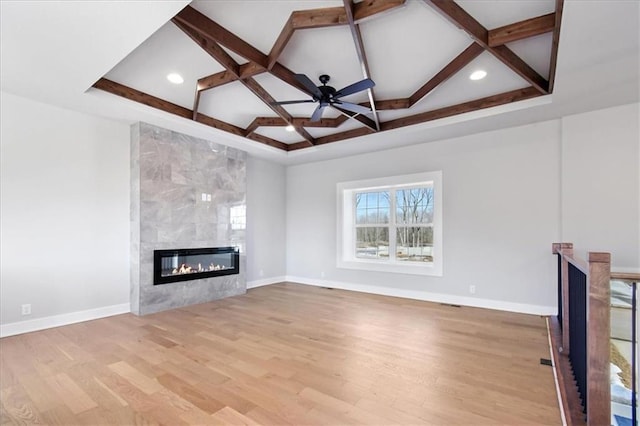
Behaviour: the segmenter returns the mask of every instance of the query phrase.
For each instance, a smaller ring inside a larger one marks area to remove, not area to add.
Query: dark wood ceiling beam
[[[364,79],[371,78],[370,74],[369,67],[359,26],[354,21],[354,5],[352,0],[343,0],[349,27],[351,32],[360,66]],[[380,131],[380,124],[376,108],[374,93],[373,88],[369,88],[367,91],[370,107],[373,117],[374,126],[372,129],[376,131]],[[367,125],[367,121],[358,120]]]
[[[93,87],[130,100],[155,108],[159,110],[185,118],[193,119],[194,115],[192,110],[172,103],[140,91],[107,79],[103,78],[94,83]],[[211,127],[239,136],[244,136],[244,130],[229,123],[207,116],[203,114],[197,113],[194,120]]]
[[[231,124],[214,118],[201,113],[197,113],[195,121],[211,127],[215,128],[240,136],[244,136],[244,130],[241,128]]]
[[[377,110],[389,110],[406,109],[410,107],[410,102],[409,98],[396,98],[398,99],[380,100],[376,100],[376,106]],[[359,105],[370,107],[370,102],[364,102]]]
[[[493,29],[488,31],[488,46],[494,47],[527,38],[553,31],[555,27],[555,13],[551,13],[545,15],[525,20],[501,27]]]
[[[230,72],[225,70],[199,79],[197,82],[197,90],[201,92],[207,90],[229,83],[238,79]]]
[[[295,74],[289,69],[278,62],[276,62],[270,71],[271,74],[286,83],[311,96],[313,95],[295,78]]]
[[[376,132],[367,127],[359,127],[361,128],[354,129],[347,131],[333,134],[322,137],[316,139],[316,145],[321,145],[357,137],[371,134]],[[292,151],[304,148],[306,147],[302,144],[289,144],[289,151]]]
[[[282,52],[288,43],[293,34],[295,31],[293,24],[292,14],[289,18],[280,33],[269,54],[268,59],[267,67],[270,71],[278,60]]]
[[[286,121],[279,117],[256,117],[250,125],[249,127],[257,127],[255,128],[262,127],[282,127],[287,125]]]
[[[92,87],[93,87],[110,93],[172,114],[182,117],[190,119],[192,118],[192,111],[186,108],[145,93],[138,90],[104,78],[100,78]]]
[[[347,16],[344,9],[339,7],[330,8],[312,9],[292,12],[292,13],[281,31],[268,56],[267,68],[271,70],[277,61],[295,31],[299,29],[306,29],[348,24]],[[356,23],[404,5],[406,0],[366,0],[354,5],[353,13]]]
[[[354,4],[353,13],[354,19],[356,23],[360,23],[369,19],[375,16],[377,17],[384,13],[405,5],[406,0],[365,0]]]
[[[379,126],[372,120],[366,116],[349,111],[340,108],[335,105],[332,107],[342,113],[345,117],[352,118],[358,121],[375,132],[379,131]]]
[[[267,68],[267,56],[254,47],[192,7],[186,5],[171,21],[175,23],[180,23],[189,27],[198,33],[211,39],[241,56],[259,65],[264,68]]]
[[[392,120],[382,123],[382,130],[389,130],[444,118],[456,115],[524,100],[537,97],[542,95],[535,87],[528,87],[527,88],[519,89],[463,103],[413,115]]]
[[[293,125],[291,116],[281,105],[274,105],[275,99],[261,86],[251,76],[240,80],[240,65],[216,42],[221,35],[216,33],[224,29],[207,17],[201,14],[194,9],[188,6],[172,19],[173,23],[190,37],[202,48],[237,78],[246,87],[252,92],[279,116],[289,124]],[[302,136],[309,144],[313,145],[315,140],[304,128],[294,126],[296,132]],[[235,44],[241,45],[241,42],[252,48],[252,47],[232,34],[224,31],[222,39],[228,41],[233,40]],[[181,16],[188,8],[189,10],[186,16]],[[246,131],[242,133],[246,136]],[[210,32],[214,33],[213,37]],[[262,67],[261,63],[257,64]]]
[[[288,151],[289,146],[285,143],[281,142],[257,133],[252,133],[246,136],[246,137],[254,141],[286,151]]]
[[[287,151],[293,151],[301,149],[304,149],[310,147],[304,142],[298,142],[296,143],[288,144]]]
[[[456,26],[464,31],[486,50],[491,53],[498,59],[519,75],[543,94],[548,94],[549,86],[548,81],[541,76],[518,56],[507,47],[503,45],[494,47],[489,46],[488,41],[488,30],[484,27],[461,7],[452,0],[423,0]]]
[[[240,66],[216,41],[178,20],[173,23],[193,40],[197,44],[225,68],[235,79],[240,75]]]
[[[312,9],[292,12],[290,19],[294,30],[303,29],[328,27],[347,24],[347,19],[345,11],[342,7],[329,7],[327,8]]]
[[[245,130],[245,136],[247,137],[253,133],[260,127],[257,121],[257,119],[254,119]],[[281,121],[284,123],[284,120]],[[285,124],[282,125],[286,125],[286,122]]]
[[[425,84],[409,97],[409,103],[411,107],[428,94],[434,89],[459,71],[467,65],[484,51],[484,48],[477,43],[473,42],[471,45],[455,58]]]
[[[552,40],[552,45],[550,62],[549,81],[549,93],[552,93],[554,89],[555,76],[556,72],[557,60],[560,32],[562,17],[563,10],[564,0],[556,0],[555,16],[555,20],[553,33]]]
[[[292,126],[326,128],[333,128],[337,127],[347,119],[342,119],[342,115],[339,118],[332,118],[330,119],[324,118],[313,123],[309,118],[292,118]],[[251,128],[266,127],[282,127],[287,125],[286,121],[278,117],[256,117],[247,129]]]
[[[244,85],[266,104],[288,124],[292,125],[297,133],[301,136],[311,145],[315,145],[315,140],[303,127],[294,125],[293,122],[293,118],[281,105],[275,105],[275,99],[260,85],[252,78],[248,78],[244,80],[241,80]]]
[[[197,89],[195,90],[194,99],[194,103],[192,111],[192,120],[196,120],[198,112],[200,100],[201,92]]]
[[[336,128],[349,118],[341,116],[337,118],[323,118],[318,121],[313,122],[308,118],[293,118],[294,125],[305,127],[320,128]]]
[[[197,85],[199,91],[204,91],[235,81],[239,78],[241,79],[251,77],[265,72],[266,70],[257,64],[250,62],[248,62],[239,66],[239,77],[237,77],[232,73],[225,70],[199,79]]]
[[[239,66],[239,74],[240,72],[239,78],[242,79],[248,78],[263,73],[267,71],[265,68],[258,64],[253,62],[248,62]]]

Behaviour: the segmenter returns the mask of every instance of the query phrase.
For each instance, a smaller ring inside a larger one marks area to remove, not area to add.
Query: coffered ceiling
[[[255,155],[289,164],[321,160],[535,122],[639,100],[640,2],[624,0],[401,0],[224,0],[106,1],[94,2],[4,0],[0,1],[1,91],[68,108],[130,123],[143,121],[239,148]],[[344,96],[343,101],[373,107],[371,113],[357,115],[327,107],[318,123],[309,120],[318,102],[276,106],[272,103],[313,98],[295,74],[304,74],[320,86],[319,75],[331,75],[330,85],[338,89],[368,77],[375,82],[374,88]],[[185,80],[180,86],[166,81],[168,73],[179,73]],[[468,75],[480,68],[488,73],[484,79],[472,82]],[[294,131],[285,130],[292,123]]]
[[[391,0],[339,1],[196,1],[184,8],[96,83],[94,87],[233,134],[286,151],[298,150],[430,121],[482,109],[552,94],[564,0],[507,1]],[[369,77],[375,82],[375,87],[343,97],[345,101],[371,108],[369,113],[356,113],[340,108],[325,108],[322,119],[315,121],[309,119],[319,103],[297,73],[306,75],[318,86],[321,74],[331,75],[329,85],[338,89]],[[185,82],[178,86],[168,82],[165,76],[172,72],[180,74]],[[468,77],[475,69],[487,72],[485,79],[474,81]],[[279,105],[275,102],[307,99],[317,102]]]

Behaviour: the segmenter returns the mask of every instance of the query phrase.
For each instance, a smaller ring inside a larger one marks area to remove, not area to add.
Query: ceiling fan
[[[338,90],[331,86],[327,86],[331,76],[324,74],[319,77],[322,86],[316,86],[309,77],[304,74],[295,74],[296,80],[305,87],[312,96],[312,99],[274,102],[273,105],[282,105],[302,103],[314,103],[319,102],[310,119],[312,122],[319,121],[322,116],[324,108],[328,106],[361,114],[371,113],[371,109],[357,104],[342,101],[341,98],[361,91],[366,90],[375,86],[374,81],[368,78],[357,82]]]

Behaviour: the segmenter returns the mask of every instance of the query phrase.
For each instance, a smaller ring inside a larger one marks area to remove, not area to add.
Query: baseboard
[[[130,312],[130,303],[112,305],[88,310],[80,311],[23,321],[5,324],[0,325],[0,337],[6,337],[56,327],[82,322]]]
[[[251,289],[254,288],[268,285],[282,282],[286,281],[286,277],[284,276],[280,276],[278,277],[274,277],[258,280],[248,281],[247,284],[247,289]]]
[[[554,306],[533,305],[509,302],[444,294],[401,289],[377,286],[322,280],[316,280],[303,277],[287,276],[285,280],[289,282],[322,287],[326,287],[381,295],[442,303],[520,313],[539,315],[555,315],[557,310]]]

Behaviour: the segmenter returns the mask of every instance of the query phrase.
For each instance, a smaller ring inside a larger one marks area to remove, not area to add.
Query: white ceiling
[[[435,140],[550,119],[574,113],[640,101],[640,1],[614,0],[565,0],[554,95],[287,153],[89,87],[102,76],[191,109],[197,79],[224,69],[169,21],[189,1],[145,1],[137,2],[13,1],[1,0],[0,5],[1,90],[47,103],[127,122],[144,121],[243,149],[257,156],[288,164],[319,160]],[[406,6],[360,24],[377,100],[409,96],[470,44],[471,40],[421,1],[408,0]],[[336,27],[296,31],[279,59],[282,64],[315,80],[322,72],[332,75],[331,85],[340,88],[363,78],[348,25]],[[267,55],[292,11],[343,5],[343,1],[273,0],[198,1],[190,4]],[[411,115],[529,85],[488,53],[484,53],[410,109]],[[234,82],[203,93],[199,112],[244,128],[257,116],[276,116],[271,110],[240,83]],[[554,0],[459,0],[458,4],[489,29],[554,11]],[[510,48],[544,77],[549,73],[550,33],[509,44]],[[306,95],[267,73],[254,77],[276,100],[305,99]],[[288,143],[300,142],[300,136],[278,127],[260,127],[256,133]],[[314,138],[362,126],[350,119],[337,129],[306,128]],[[308,117],[314,109],[314,103],[285,107],[293,117]],[[487,78],[477,83],[467,79],[471,70],[481,67],[489,72]],[[181,72],[186,83],[178,87],[165,81],[168,72]],[[380,111],[381,122],[408,115],[407,111]],[[362,92],[345,99],[354,103],[368,100]],[[324,117],[336,117],[327,110]],[[241,64],[246,60],[234,55]]]

